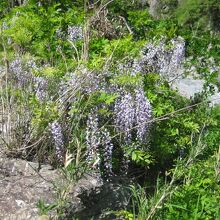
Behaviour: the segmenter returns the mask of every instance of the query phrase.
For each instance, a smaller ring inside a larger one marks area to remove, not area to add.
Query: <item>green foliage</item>
[[[155,25],[155,22],[149,14],[147,10],[143,10],[135,11],[131,10],[133,11],[128,11],[128,19],[129,23],[131,26],[133,31],[135,31],[135,32],[138,37],[142,36],[145,37],[147,33],[153,29]]]
[[[125,210],[121,210],[113,213],[117,216],[115,217],[122,218],[125,220],[134,220],[134,216],[133,213],[130,212]]]
[[[119,61],[123,62],[125,58],[132,59],[138,56],[140,52],[140,50],[143,46],[145,42],[144,40],[135,41],[131,35],[127,35],[120,39],[112,40],[110,41],[107,39],[100,38],[92,40],[90,46],[90,59],[89,64],[88,64],[90,68],[102,68],[105,64],[110,62],[114,64],[119,62]]]
[[[220,109],[218,105],[217,107],[213,108],[210,114],[211,114],[212,117],[210,117],[210,125],[206,127],[205,135],[203,140],[206,144],[207,146],[204,152],[204,156],[207,157],[210,155],[211,155],[218,149],[220,141],[220,130],[219,132],[220,124]]]
[[[61,39],[56,36],[56,32],[59,28],[65,35],[67,33],[67,29],[68,25],[74,25],[83,22],[84,13],[74,6],[66,11],[63,11],[63,7],[61,3],[57,3],[53,4],[46,8],[42,6],[37,6],[37,4],[28,4],[18,8],[14,8],[4,20],[8,27],[3,33],[5,38],[12,40],[12,44],[9,48],[17,50],[17,52],[27,51],[33,55],[39,57],[40,59],[50,61],[53,65],[60,63],[61,59],[65,58],[68,63],[68,58],[72,58],[73,50],[70,45],[65,38],[65,40]],[[58,46],[62,49],[57,51]],[[80,46],[80,44],[76,46]]]
[[[147,96],[151,102],[156,123],[155,123],[152,136],[152,144],[151,142],[152,150],[159,161],[163,162],[168,161],[174,156],[178,155],[180,149],[186,149],[186,151],[191,147],[192,141],[191,136],[194,132],[194,134],[198,134],[201,127],[205,124],[209,124],[210,120],[209,115],[204,105],[200,105],[187,109],[181,111],[175,114],[175,111],[190,105],[190,101],[179,96],[175,91],[171,90],[169,86],[165,83],[155,74],[150,74],[145,77],[145,83],[147,94]],[[159,119],[157,122],[157,118]]]
[[[37,204],[37,208],[39,209],[39,214],[40,216],[45,215],[47,215],[49,211],[50,211],[56,208],[57,205],[56,204],[52,204],[48,205],[42,200],[39,200]]]
[[[20,14],[16,16],[13,17],[13,19],[11,19],[9,24],[10,28],[9,29],[5,31],[6,35],[6,36],[11,37],[14,43],[20,46],[26,48],[24,47],[30,46],[31,41],[32,43],[33,38],[36,38],[36,36],[42,33],[41,26],[42,21],[36,16],[31,12],[27,12],[24,14]]]
[[[109,57],[113,55],[112,59],[113,63],[114,61],[118,61],[125,57],[129,57],[133,58],[139,55],[140,49],[144,44],[146,42],[142,41],[134,41],[132,36],[127,36],[123,38],[118,40],[113,40],[106,45],[104,49],[104,52],[107,57]]]
[[[118,96],[118,94],[107,94],[106,92],[102,92],[101,90],[101,93],[98,99],[99,102],[104,103],[107,105],[109,105],[113,103],[114,103],[115,100]]]
[[[160,20],[156,20],[152,18],[146,10],[142,10],[134,11],[133,10],[128,12],[128,19],[129,23],[131,26],[134,33],[135,38],[139,39],[142,38],[146,39],[151,39],[152,37],[156,37],[167,36],[168,38],[172,38],[176,36],[178,28],[178,26],[175,20],[174,19]]]
[[[132,199],[133,215],[134,219],[138,220],[147,219],[148,214],[149,202],[147,198],[146,193],[144,188],[138,185],[136,186],[132,185],[131,187],[130,185],[130,189],[132,193]]]
[[[216,25],[219,20],[219,18],[218,13],[220,9],[219,2],[216,0],[185,0],[187,1],[182,1],[176,11],[176,16],[180,24],[187,25],[196,28],[210,29],[212,26],[216,26]]]
[[[171,178],[170,181],[166,178],[164,184],[161,178],[157,178],[156,190],[152,195],[149,191],[147,186],[145,191],[145,187],[133,185],[131,187],[132,195],[131,206],[127,211],[122,210],[117,213],[123,215],[127,220],[129,215],[136,219],[172,219],[176,218],[181,219],[219,219],[220,213],[219,198],[220,200],[219,185],[220,148],[215,151],[213,156],[210,154],[209,158],[205,159],[200,159],[204,152],[205,148],[204,143],[200,140],[194,145],[189,154],[185,159],[180,158],[176,162],[174,168],[166,172],[166,177]]]
[[[146,168],[148,168],[148,166],[154,162],[154,161],[151,155],[150,156],[150,152],[136,149],[135,150],[134,146],[129,146],[131,147],[128,147],[125,151],[128,157],[130,157],[132,161],[136,164]]]
[[[130,88],[134,88],[141,84],[143,78],[142,76],[137,74],[138,75],[132,75],[132,73],[128,73],[128,74],[117,75],[110,80],[111,83],[117,85],[126,86]]]
[[[32,106],[33,110],[33,114],[32,125],[34,129],[37,133],[38,134],[43,132],[50,122],[58,118],[59,115],[56,104],[52,102],[50,103],[42,103],[44,104],[39,103],[36,99],[33,98],[31,101],[30,106]]]
[[[0,17],[1,19],[4,15],[5,14],[8,12],[9,6],[8,1],[6,0],[2,0],[0,3]]]
[[[116,0],[112,2],[111,7],[109,7],[109,9],[113,14],[120,15],[126,18],[127,18],[128,12],[128,11],[140,9],[142,7],[141,0],[132,1],[120,0]]]
[[[194,149],[197,142],[201,141],[205,147],[204,153],[199,155],[191,166],[178,168],[179,179],[175,182],[176,190],[156,212],[155,216],[161,219],[219,219],[219,189],[215,160],[212,156],[220,144],[220,107],[210,109],[207,104],[200,99],[190,100],[179,96],[177,92],[171,89],[167,82],[156,73],[133,75],[130,71],[125,74],[117,75],[118,65],[137,58],[140,54],[140,50],[147,41],[165,36],[167,40],[182,35],[186,41],[186,57],[192,56],[191,64],[195,66],[206,80],[206,86],[210,88],[212,83],[216,83],[216,72],[210,73],[206,65],[201,66],[197,59],[202,56],[205,61],[212,57],[216,62],[220,60],[219,51],[219,34],[211,31],[204,31],[218,28],[220,7],[217,0],[190,0],[182,1],[178,6],[176,0],[163,1],[160,9],[162,14],[166,14],[162,9],[163,5],[168,5],[171,12],[167,12],[167,19],[154,19],[147,10],[143,9],[141,1],[114,0],[108,6],[108,18],[111,23],[120,15],[127,21],[122,26],[128,25],[132,33],[111,39],[96,37],[91,29],[89,46],[89,61],[85,62],[80,60],[83,42],[79,40],[71,44],[66,37],[58,37],[55,32],[60,29],[65,36],[69,25],[84,25],[86,15],[92,15],[95,9],[84,10],[84,1],[76,1],[66,0],[62,1],[54,0],[40,1],[42,5],[40,7],[37,0],[30,0],[28,4],[13,8],[7,1],[1,1],[0,9],[1,27],[4,21],[8,27],[0,32],[1,54],[2,61],[6,65],[17,56],[32,57],[43,67],[34,72],[34,76],[42,76],[49,81],[49,93],[53,100],[46,102],[39,102],[34,94],[18,89],[13,89],[10,85],[2,90],[0,94],[3,101],[11,99],[17,104],[19,113],[23,112],[24,106],[30,110],[31,118],[31,134],[36,140],[47,132],[48,124],[55,120],[61,120],[64,126],[67,121],[72,125],[66,129],[64,136],[68,140],[64,174],[71,181],[77,181],[86,170],[85,152],[86,120],[91,109],[102,105],[110,107],[119,96],[115,93],[108,93],[102,90],[90,95],[83,95],[79,92],[75,94],[77,98],[72,104],[68,103],[64,107],[64,112],[60,110],[56,99],[56,95],[59,82],[65,79],[65,74],[73,71],[82,64],[88,69],[101,71],[109,67],[108,71],[112,71],[112,76],[107,79],[109,84],[123,87],[132,93],[135,88],[144,82],[145,93],[150,101],[153,111],[153,122],[148,143],[140,148],[135,149],[135,141],[129,146],[124,147],[121,153],[120,140],[115,140],[117,149],[113,159],[113,169],[119,169],[122,152],[132,161],[132,166],[136,166],[143,175],[150,175],[142,179],[149,185],[153,183],[155,189],[154,177],[161,173],[168,173],[180,156],[184,162]],[[117,215],[129,220],[134,219],[141,220],[146,219],[157,198],[151,195],[153,192],[138,185],[130,187],[132,194],[132,209],[118,211]],[[38,206],[42,215],[55,208],[55,205],[45,205],[44,201],[39,201]],[[111,120],[112,112],[104,107],[99,109],[99,114],[103,117]],[[170,181],[162,176],[161,181],[164,189]],[[60,213],[62,214],[63,204],[61,200]],[[51,146],[46,146],[47,151]]]
[[[188,169],[185,169],[181,171],[184,176],[184,180],[183,185],[179,187],[177,191],[173,194],[170,200],[166,202],[162,211],[162,218],[166,217],[166,219],[180,218],[184,220],[187,219],[218,219],[220,216],[219,198],[220,199],[219,193],[220,189],[216,173],[216,157],[214,156],[205,161],[200,161]]]

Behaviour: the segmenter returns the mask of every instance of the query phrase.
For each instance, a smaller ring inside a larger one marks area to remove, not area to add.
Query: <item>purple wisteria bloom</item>
[[[11,72],[15,73],[16,74],[21,74],[23,71],[21,59],[18,58],[16,59],[15,60],[11,62],[10,67]]]
[[[68,26],[68,31],[67,29],[68,37],[69,40],[75,42],[73,41],[79,40],[83,38],[83,30],[81,26]]]
[[[87,160],[90,166],[99,170],[101,165],[101,160],[103,162],[104,174],[107,178],[111,176],[112,176],[112,162],[113,144],[112,142],[110,133],[106,128],[102,129],[100,128],[98,114],[97,114],[95,109],[94,109],[90,112],[94,112],[90,114],[89,114],[87,122],[86,136],[87,156]],[[102,160],[100,156],[100,155],[102,151]]]
[[[8,26],[6,22],[4,21],[2,24],[2,30],[7,30],[8,28]]]
[[[56,36],[59,38],[63,38],[63,33],[61,29],[57,29],[55,32]]]
[[[33,76],[31,72],[26,68],[24,66],[20,58],[18,58],[16,59],[10,63],[9,68],[10,72],[12,73],[11,76],[16,82],[18,87],[23,88],[24,86],[28,86],[32,80]]]
[[[87,122],[86,135],[87,156],[88,163],[94,167],[95,168],[99,168],[100,164],[99,148],[101,141],[101,135],[99,130],[98,117],[94,109],[93,113],[95,114],[89,114]]]
[[[149,126],[150,126],[148,122],[150,120],[152,113],[151,107],[150,103],[146,97],[145,97],[143,89],[140,87],[135,90],[134,95],[130,93],[125,93],[124,95],[122,94],[120,98],[115,102],[114,111],[115,119],[114,123],[117,129],[117,131],[121,133],[124,138],[125,143],[127,144],[131,143],[132,140],[136,140],[140,142],[141,143],[145,142],[146,139],[148,135],[149,130]],[[135,136],[136,133],[136,138]]]
[[[149,120],[151,119],[152,115],[152,110],[150,102],[148,100],[144,94],[144,93],[143,89],[137,89],[135,92],[136,111],[135,115],[136,119],[136,123],[137,129],[136,127],[137,133],[137,140],[141,143],[145,142],[149,132],[149,127],[150,125]]]
[[[34,60],[29,60],[27,63],[27,68],[35,71],[37,71],[41,68],[39,68]]]
[[[36,77],[34,78],[35,86],[35,92],[37,97],[40,102],[41,100],[41,102],[46,100],[48,97],[48,91],[47,93],[48,85],[48,81],[42,77]]]
[[[112,175],[112,160],[113,146],[114,148],[112,141],[111,142],[111,137],[109,131],[106,129],[105,128],[103,132],[102,130],[102,138],[103,154],[104,165],[106,177],[108,177]]]
[[[162,39],[158,42],[150,42],[146,45],[145,46],[142,51],[142,56],[140,60],[139,61],[140,66],[142,66],[143,72],[150,72],[148,71],[154,72],[154,71],[158,73],[163,76],[173,77],[178,69],[184,61],[185,55],[185,42],[183,38],[179,37],[176,38],[172,39],[167,45],[166,40],[167,39]]]
[[[116,101],[114,109],[115,121],[116,129],[121,133],[124,138],[124,140],[126,143],[130,143],[132,139],[132,134],[131,136],[132,129],[134,125],[135,119],[135,110],[134,101],[132,96],[130,93],[126,93],[123,95]]]
[[[56,155],[59,160],[63,159],[64,149],[64,137],[63,135],[61,126],[59,122],[57,121],[55,121],[49,124],[50,131],[52,135],[53,143],[54,141],[55,151]]]

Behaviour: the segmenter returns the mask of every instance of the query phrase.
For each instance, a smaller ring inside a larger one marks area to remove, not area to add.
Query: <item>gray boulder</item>
[[[51,167],[47,165],[42,166],[42,169],[37,173],[38,163],[27,162],[23,160],[10,159],[6,158],[0,158],[0,219],[4,220],[9,219],[38,219],[38,214],[37,203],[40,199],[45,201],[46,204],[50,204],[54,202],[54,200],[56,193],[54,189],[54,183],[59,176],[57,171],[51,169]]]
[[[129,198],[129,194],[126,186],[129,184],[129,181],[121,178],[114,178],[110,181],[102,181],[98,173],[88,173],[86,174],[76,182],[72,181],[57,170],[52,169],[52,167],[48,165],[42,165],[38,171],[38,163],[29,162],[19,159],[11,159],[4,157],[0,157],[0,219],[3,220],[12,219],[21,220],[25,219],[26,220],[48,219],[50,217],[53,219],[73,219],[73,217],[84,220],[93,218],[96,219],[114,219],[111,215],[105,216],[106,210],[115,210],[125,208],[128,204]],[[43,216],[39,217],[40,211],[37,207],[39,200],[43,201],[46,206],[51,205],[58,205]]]
[[[182,78],[180,79],[176,79],[176,80],[172,82],[171,87],[174,89],[178,90],[179,94],[185,97],[191,99],[189,98],[194,98],[195,94],[201,93],[203,90],[203,88],[205,81],[201,79],[186,78]]]
[[[195,79],[192,77],[187,77],[185,78],[178,78],[170,83],[171,87],[176,90],[177,90],[180,95],[189,99],[191,98],[195,98],[196,95],[201,94],[204,90],[205,80],[203,79]],[[210,102],[210,107],[220,104],[220,93],[217,87],[218,86],[212,85],[214,89],[214,94],[209,96],[207,101]]]

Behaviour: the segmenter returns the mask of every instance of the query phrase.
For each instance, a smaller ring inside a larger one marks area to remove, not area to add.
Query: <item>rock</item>
[[[159,17],[158,10],[158,6],[160,3],[160,1],[156,0],[149,0],[148,2],[150,7],[149,8],[149,12],[153,17],[158,18]]]
[[[201,79],[186,78],[182,78],[180,79],[176,79],[176,80],[172,82],[171,87],[174,89],[178,90],[179,94],[185,97],[191,99],[189,98],[194,98],[195,94],[200,93],[203,91],[203,88],[205,81]]]
[[[86,191],[82,192],[79,197],[80,197],[81,201],[85,206],[85,208],[81,211],[74,214],[80,219],[91,219],[92,217],[97,220],[100,219],[104,219],[106,220],[111,219],[115,219],[115,217],[111,215],[105,215],[105,212],[115,210],[113,211],[119,210],[126,209],[129,203],[130,194],[128,189],[129,181],[124,179],[124,180],[120,178],[112,178],[110,182],[105,182],[100,186],[97,188],[92,189],[94,190]]]
[[[97,220],[102,219],[108,220],[109,219],[116,219],[110,214],[106,214],[106,211],[118,210],[125,209],[129,202],[130,194],[128,191],[128,185],[129,181],[122,180],[121,178],[112,178],[111,181],[103,181],[98,173],[91,174],[87,174],[75,185],[70,189],[67,197],[65,207],[61,208],[64,212],[61,219],[72,219],[73,216],[80,220],[88,220],[92,218]]]
[[[148,0],[149,8],[149,12],[153,17],[157,19],[161,18],[170,17],[168,16],[172,15],[173,10],[175,10],[180,2],[177,0],[171,0],[167,1],[161,0]]]
[[[38,163],[27,162],[23,160],[10,159],[6,158],[0,158],[0,215],[0,219],[4,220],[9,219],[38,219],[38,211],[37,204],[40,199],[44,201],[48,204],[53,203],[56,196],[56,193],[54,189],[54,183],[59,176],[57,172],[47,165],[42,166],[42,168],[39,173],[36,170],[38,166]]]
[[[0,220],[13,220],[11,219],[20,220],[32,220],[53,218],[57,217],[56,208],[46,213],[40,213],[37,207],[39,200],[43,201],[46,206],[59,204],[59,217],[62,219],[71,219],[74,217],[84,220],[94,217],[94,219],[111,219],[111,217],[102,216],[105,210],[115,210],[124,208],[128,205],[129,195],[127,188],[129,181],[119,178],[114,177],[111,181],[102,181],[98,173],[87,173],[77,182],[71,181],[63,175],[57,170],[52,169],[52,167],[48,165],[42,165],[41,170],[37,171],[38,167],[38,163],[29,162],[19,159],[10,159],[3,156],[0,160]]]
[[[178,78],[175,80],[170,84],[173,89],[177,90],[180,95],[189,99],[191,98],[195,98],[196,94],[201,94],[204,90],[205,80],[203,79],[195,79],[192,77],[188,77],[186,78]],[[212,107],[220,104],[220,93],[217,87],[218,86],[212,85],[214,89],[214,94],[209,96],[207,101],[211,102],[210,103],[209,106]]]

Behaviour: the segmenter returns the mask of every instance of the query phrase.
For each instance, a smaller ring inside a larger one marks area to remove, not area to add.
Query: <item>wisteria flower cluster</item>
[[[65,38],[64,37],[64,34],[62,30],[61,29],[57,29],[55,33],[57,35],[55,36],[61,39]]]
[[[148,135],[150,124],[149,122],[152,116],[152,111],[150,103],[144,94],[144,92],[142,88],[138,88],[140,89],[136,89],[134,95],[130,94],[132,93],[127,93],[122,96],[116,101],[114,109],[115,121],[116,130],[121,133],[124,138],[125,143],[129,144],[132,141],[137,141],[140,143],[145,143],[146,140]]]
[[[113,174],[112,167],[112,156],[114,145],[113,147],[112,139],[110,133],[107,129],[104,129],[104,131],[102,131],[102,137],[103,153],[104,167],[106,176],[108,177],[112,175]]]
[[[32,73],[26,69],[22,62],[23,61],[19,58],[17,58],[12,62],[10,63],[9,70],[10,70],[12,79],[14,79],[17,83],[18,87],[22,88],[26,86],[30,85],[31,81],[32,81],[33,77]]]
[[[49,126],[55,148],[55,153],[58,159],[61,160],[63,159],[64,153],[64,138],[61,125],[60,124],[58,121],[55,121],[51,123],[50,122]]]
[[[40,102],[45,101],[48,97],[48,80],[47,80],[43,77],[39,77],[34,75],[34,72],[38,72],[40,69],[34,60],[29,60],[29,61],[25,63],[19,58],[17,58],[9,64],[10,77],[15,81],[16,86],[18,86],[18,88],[27,90],[31,92],[35,92],[36,96]]]
[[[124,92],[115,102],[113,106],[113,119],[112,123],[116,129],[114,134],[119,134],[122,138],[119,145],[130,145],[134,141],[141,145],[147,145],[151,125],[150,121],[152,117],[152,109],[149,101],[145,96],[143,90],[139,89],[134,90],[134,93]],[[101,162],[102,161],[104,171],[104,175],[108,177],[112,175],[112,158],[114,147],[114,138],[112,138],[113,134],[104,126],[100,122],[100,117],[93,108],[89,117],[88,115],[86,134],[87,157],[89,164],[93,164],[93,168],[100,168]],[[124,160],[128,162],[129,158],[125,156]]]
[[[101,168],[101,153],[102,153],[104,172],[105,177],[109,178],[112,174],[112,155],[114,146],[113,145],[111,136],[109,131],[105,128],[104,129],[100,127],[98,115],[97,113],[93,114],[89,114],[87,122],[86,135],[87,156],[87,160],[90,166],[99,170],[100,172]],[[96,111],[98,110],[93,109],[92,112]]]
[[[76,97],[76,94],[82,87],[83,78],[82,78],[81,74],[78,74],[77,71],[75,72],[66,74],[66,76],[64,80],[60,83],[59,89],[59,93],[60,95],[59,100],[61,104],[66,102],[66,101],[70,102],[74,102]]]
[[[135,107],[136,105],[135,114],[135,124],[137,132],[137,141],[139,141],[141,143],[145,143],[147,140],[149,134],[150,126],[150,121],[152,117],[152,108],[150,103],[144,93],[144,90],[139,88],[135,92]]]
[[[99,152],[99,147],[101,143],[101,135],[98,120],[98,116],[95,112],[95,114],[89,114],[87,122],[86,135],[87,154],[87,159],[90,164],[93,164],[93,167],[99,167],[100,163]]]
[[[93,167],[100,169],[100,165],[101,166],[105,176],[109,177],[113,174],[112,167],[112,163],[113,151],[118,147],[114,147],[115,139],[111,137],[115,134],[120,137],[120,145],[123,146],[127,145],[131,145],[133,141],[140,145],[148,145],[148,140],[150,128],[150,121],[152,117],[152,110],[151,105],[144,93],[143,86],[138,84],[133,90],[129,90],[126,86],[114,85],[106,83],[100,80],[101,87],[100,85],[97,87],[108,94],[116,93],[119,95],[111,105],[101,105],[96,107],[96,110],[92,109],[87,121],[86,137],[87,153],[87,157],[89,164],[93,164]],[[107,109],[112,112],[112,119],[106,119],[101,116],[98,112],[99,107]],[[105,124],[112,125],[116,129],[110,130],[106,128]],[[129,158],[124,155],[124,160],[128,166]],[[128,72],[120,72],[120,70],[118,74],[128,74]],[[107,75],[111,75],[109,72]]]
[[[151,72],[159,73],[162,76],[169,79],[175,77],[185,60],[185,40],[181,37],[177,37],[168,42],[164,37],[158,41],[155,40],[151,41],[144,46],[141,52],[141,57],[138,59],[132,59],[128,61],[124,64],[119,64],[119,72],[124,73],[129,72],[130,74],[135,75],[139,73],[145,74]]]
[[[109,78],[120,76],[137,76],[137,74],[142,74],[153,71],[157,72],[162,75],[169,75],[176,74],[176,70],[181,66],[184,60],[185,46],[185,41],[181,38],[177,38],[170,41],[168,45],[163,38],[158,44],[150,42],[143,48],[140,58],[118,66],[117,71],[113,72],[105,71],[99,74],[96,72],[90,71],[86,68],[81,66],[73,72],[66,75],[64,80],[60,83],[59,98],[61,104],[67,103],[73,105],[79,100],[79,95],[89,95],[103,91],[107,94],[115,93],[119,96],[109,105],[105,105],[106,110],[111,112],[111,118],[103,117],[99,111],[104,105],[98,104],[95,110],[93,108],[87,118],[86,127],[86,135],[87,157],[88,163],[94,168],[101,170],[105,170],[105,174],[110,177],[113,173],[112,166],[112,158],[115,150],[122,146],[131,146],[134,142],[136,147],[148,146],[150,135],[150,131],[152,115],[152,108],[150,103],[144,92],[142,82],[131,86],[116,84],[109,82]],[[38,89],[37,96],[42,100],[45,96],[40,94],[47,88],[47,82],[39,77],[36,81],[38,84]],[[78,27],[71,32],[69,27],[69,34],[77,33]],[[128,162],[129,158],[124,155],[124,160]],[[70,37],[74,41],[79,37]],[[72,114],[71,117],[78,117]],[[118,138],[113,138],[116,134]],[[54,125],[54,127],[59,127]]]
[[[42,102],[43,101],[48,99],[48,80],[44,79],[46,78],[40,77],[34,77],[35,87],[36,96],[38,99],[38,100]]]
[[[132,59],[122,64],[123,63],[119,63],[118,66],[118,70],[120,74],[131,74],[133,76],[138,74],[139,73],[143,73],[143,61],[141,60],[136,59]]]
[[[72,103],[76,102],[78,98],[77,94],[80,92],[83,94],[91,94],[99,90],[100,89],[105,89],[105,87],[104,76],[87,70],[86,68],[81,68],[81,67],[74,72],[68,73],[65,78],[60,84],[59,88],[59,92],[60,96],[59,97],[59,101],[61,105],[67,102]]]
[[[67,31],[68,35],[68,39],[71,41],[73,41],[73,42],[77,40],[81,40],[83,37],[83,30],[81,26],[77,26],[78,25],[74,26],[69,26]]]
[[[115,121],[116,128],[118,132],[122,132],[122,136],[123,136],[126,143],[130,143],[132,139],[132,134],[131,136],[132,129],[134,125],[135,117],[135,106],[134,104],[132,95],[129,93],[127,93],[123,95],[116,101],[114,109]]]
[[[4,21],[2,24],[1,28],[3,31],[8,29],[8,26],[6,22]]]
[[[169,78],[170,78],[176,75],[176,72],[183,62],[185,57],[185,42],[183,38],[179,37],[178,38],[172,39],[167,46],[165,39],[160,40],[158,44],[154,42],[156,41],[150,42],[143,48],[142,53],[142,57],[140,61],[140,65],[143,66],[144,70],[150,71],[154,71],[160,74]]]

